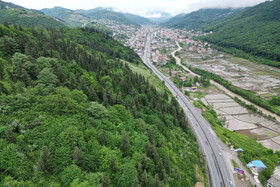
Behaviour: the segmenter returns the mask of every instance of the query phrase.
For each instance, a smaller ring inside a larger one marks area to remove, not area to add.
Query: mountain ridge
[[[214,23],[227,17],[232,14],[234,14],[237,12],[241,11],[243,9],[235,9],[229,8],[225,9],[221,8],[206,8],[195,11],[185,14],[182,13],[175,16],[160,25],[162,25],[171,28],[184,29],[188,30],[195,29],[202,29]]]
[[[206,32],[213,31],[213,34],[203,37],[203,39],[220,47],[221,47],[228,52],[233,54],[239,56],[252,59],[252,61],[257,61],[271,66],[280,67],[280,28],[280,0],[276,0],[272,1],[267,1],[255,6],[244,10],[220,21],[204,29]]]
[[[43,13],[37,10],[29,9],[16,5],[12,3],[8,3],[1,1],[0,2],[0,24],[2,24],[6,22],[10,24],[19,24],[25,26],[29,26],[33,27],[40,26],[51,28],[66,28],[67,26],[61,21],[52,17],[48,16],[47,16]]]

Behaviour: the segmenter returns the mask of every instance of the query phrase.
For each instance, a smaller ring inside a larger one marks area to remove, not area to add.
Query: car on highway
[[[229,183],[232,187],[233,183],[232,180],[231,182],[230,180]]]

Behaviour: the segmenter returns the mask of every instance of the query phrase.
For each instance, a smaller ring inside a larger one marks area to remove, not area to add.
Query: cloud
[[[237,8],[242,7],[253,6],[260,3],[266,0],[98,0],[61,0],[5,0],[28,8],[38,9],[47,8],[51,8],[55,6],[59,6],[72,9],[90,9],[98,7],[113,7],[125,12],[127,12],[142,15],[146,15],[152,12],[158,11],[171,13],[173,15],[178,14],[184,12],[186,13],[197,10],[201,8]]]

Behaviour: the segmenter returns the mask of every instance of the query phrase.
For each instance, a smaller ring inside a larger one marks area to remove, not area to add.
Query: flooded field
[[[280,150],[280,125],[276,122],[267,119],[259,115],[250,113],[248,110],[241,106],[228,96],[224,94],[221,94],[216,92],[216,93],[207,94],[204,98],[201,99],[204,104],[208,105],[212,105],[215,110],[220,117],[222,116],[226,118],[226,123],[225,127],[231,131],[235,131],[246,136],[250,138],[255,139],[260,143],[266,147],[276,150]]]
[[[280,94],[280,74],[279,69],[271,67],[250,62],[246,60],[230,57],[225,57],[223,58],[207,60],[194,60],[196,61],[189,60],[188,64],[197,68],[200,68],[210,72],[214,73],[231,82],[235,86],[248,90],[252,90],[265,99],[269,99]]]
[[[181,53],[183,59],[188,65],[208,71],[218,75],[232,83],[233,85],[244,89],[253,91],[265,99],[270,99],[274,96],[278,96],[280,93],[280,69],[275,68],[260,64],[253,63],[244,59],[235,58],[229,55],[218,55],[223,57],[221,58],[211,57],[207,59],[201,54],[197,54],[185,51]],[[216,112],[221,117],[225,117],[226,122],[224,127],[232,131],[235,131],[250,138],[255,139],[265,147],[275,150],[280,150],[280,126],[279,122],[266,119],[260,115],[250,112],[245,108],[237,103],[230,97],[226,94],[232,95],[222,89],[213,88],[213,86],[203,91],[206,96],[199,99],[206,105],[211,105]],[[267,115],[267,111],[262,108],[261,109],[255,106]],[[276,117],[278,121],[280,120]]]

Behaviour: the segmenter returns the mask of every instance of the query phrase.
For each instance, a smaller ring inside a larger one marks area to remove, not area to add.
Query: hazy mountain
[[[129,19],[122,13],[116,11],[112,8],[99,8],[101,7],[93,9],[87,10],[78,10],[76,11],[84,14],[92,18],[92,19],[99,20],[109,20],[114,21],[119,23],[128,25],[131,24],[139,26],[141,24],[139,24],[134,21]]]
[[[186,14],[180,14],[170,19],[162,24],[163,26],[175,28],[186,29],[188,30],[193,29],[197,29],[206,27],[211,24],[215,23],[220,20],[225,18],[233,14],[242,10],[243,9],[216,9],[218,8],[212,9],[213,8],[209,9],[202,9]]]
[[[53,27],[57,28],[66,27],[66,25],[61,21],[52,17],[47,16],[43,13],[36,10],[31,10],[11,3],[7,3],[2,1],[0,1],[0,24],[2,24],[6,21],[10,24],[19,24],[25,26],[30,26],[34,27],[36,26]]]
[[[280,67],[280,0],[275,0],[273,1],[268,1],[235,14],[212,25],[205,30],[208,31],[212,31],[215,33],[204,38],[207,40],[207,41],[227,49],[227,51],[237,55],[247,57],[258,56],[265,59],[258,59],[256,60],[270,65]]]
[[[152,21],[147,18],[140,16],[128,13],[124,13],[125,17],[130,20],[140,25],[152,24]]]
[[[162,23],[170,19],[171,17],[172,19],[172,15],[169,13],[165,12],[155,11],[156,12],[152,12],[148,13],[147,17],[153,22],[158,23],[156,24]]]
[[[57,18],[61,19],[61,20],[65,21],[66,24],[72,27],[80,27],[91,22],[92,20],[91,18],[83,14],[70,9],[66,9],[61,7],[55,7],[53,8],[46,8],[39,11],[41,11],[47,15]]]

